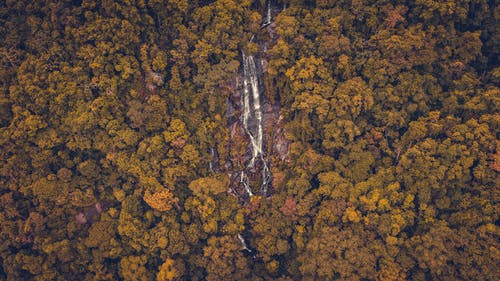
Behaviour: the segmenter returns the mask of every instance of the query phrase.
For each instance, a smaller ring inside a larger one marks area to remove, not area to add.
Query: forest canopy
[[[493,0],[432,1],[342,0],[257,0],[102,0],[8,0],[0,2],[0,280],[487,280],[498,280],[500,264],[500,220],[499,216],[500,128],[500,6]],[[253,62],[262,92],[263,139],[262,164],[249,166],[248,130],[237,126],[244,122],[241,80],[252,70]],[[250,168],[266,170],[265,178],[243,177]],[[269,191],[258,191],[257,185],[269,185]],[[243,182],[245,190],[234,187]]]

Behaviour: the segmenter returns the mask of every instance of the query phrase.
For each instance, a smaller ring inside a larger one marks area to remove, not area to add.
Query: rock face
[[[266,62],[264,58],[266,50],[272,42],[259,42],[260,52],[253,56],[248,56],[242,51],[242,68],[235,80],[236,85],[228,99],[226,114],[229,130],[229,155],[231,183],[230,191],[245,202],[254,195],[265,197],[271,196],[273,192],[273,180],[270,166],[277,161],[286,161],[289,153],[289,143],[285,136],[285,129],[281,126],[280,105],[275,101],[267,100],[265,93],[264,80]],[[275,33],[269,17],[263,30],[271,34]],[[276,40],[271,36],[271,41]]]

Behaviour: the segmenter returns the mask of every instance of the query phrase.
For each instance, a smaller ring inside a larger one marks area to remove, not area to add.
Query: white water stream
[[[271,24],[272,19],[271,8],[271,1],[268,1],[267,4],[267,9],[265,19],[262,25],[262,27],[264,27],[270,24]]]
[[[238,239],[242,245],[243,249],[243,250],[247,250],[248,252],[252,252],[251,251],[248,247],[245,240],[241,234],[238,234]]]
[[[243,82],[243,91],[241,103],[242,111],[242,121],[244,129],[250,139],[251,153],[251,157],[245,170],[254,170],[256,162],[260,160],[262,164],[262,179],[261,192],[264,197],[266,194],[270,176],[267,164],[264,158],[263,147],[263,117],[261,105],[261,92],[259,86],[259,78],[254,56],[246,56],[242,51],[243,67],[243,73],[244,77]],[[254,196],[249,185],[246,171],[242,171],[241,174],[240,180],[245,187],[245,189],[249,196]]]
[[[244,76],[243,115],[243,125],[250,139],[252,150],[252,156],[248,165],[248,167],[254,168],[255,160],[262,154],[262,142],[263,138],[262,119],[262,113],[260,103],[260,93],[256,65],[253,56],[247,56],[243,53]],[[252,123],[257,123],[255,124],[249,124],[250,117],[251,119],[253,114],[254,119]],[[248,125],[256,125],[257,128],[252,130]],[[250,94],[252,98],[253,106],[250,102]]]
[[[261,89],[259,86],[259,69],[257,68],[256,61],[253,56],[247,56],[242,50],[243,76],[243,88],[240,107],[242,110],[241,121],[245,132],[248,136],[250,140],[250,144],[251,156],[246,166],[240,173],[240,181],[249,197],[254,196],[250,183],[248,173],[254,174],[259,167],[261,170],[261,175],[262,179],[260,189],[260,195],[266,198],[271,176],[268,165],[264,158],[264,144],[263,115],[261,105]],[[267,4],[267,9],[265,19],[261,27],[265,27],[271,23],[271,1],[269,0]],[[253,251],[249,249],[243,236],[239,233],[238,239],[242,245],[243,249],[251,253]],[[256,37],[253,35],[250,42]]]

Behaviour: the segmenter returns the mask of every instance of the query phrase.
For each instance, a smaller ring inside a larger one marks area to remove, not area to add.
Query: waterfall
[[[238,128],[243,128],[242,132],[248,139],[248,149],[243,157],[243,161],[239,158],[236,162],[244,164],[237,173],[232,174],[231,182],[236,184],[237,188],[230,188],[230,190],[239,196],[245,201],[257,193],[257,181],[260,188],[257,194],[267,198],[268,187],[271,183],[271,175],[268,163],[265,158],[264,114],[263,111],[264,100],[263,93],[263,83],[261,79],[263,67],[259,58],[249,55],[247,56],[242,50],[242,72],[241,80],[238,79],[237,85],[242,86],[239,99],[232,101],[238,104],[240,109],[240,122],[234,123],[231,127],[231,139],[239,132]],[[272,16],[271,1],[267,1],[267,9],[263,18],[263,27],[271,24]],[[256,37],[254,33],[250,38],[250,42],[254,41]],[[262,50],[266,47],[262,42],[258,42]],[[209,169],[214,169],[215,165],[209,165]]]
[[[261,92],[259,86],[259,76],[254,57],[252,56],[246,56],[244,52],[242,52],[243,68],[243,89],[241,102],[242,112],[242,121],[243,127],[250,140],[251,156],[245,170],[241,172],[240,180],[249,196],[254,196],[248,182],[248,178],[246,171],[251,170],[251,171],[255,170],[256,162],[259,161],[262,166],[262,179],[261,192],[263,196],[266,196],[270,175],[269,169],[264,158],[263,147],[263,115],[261,105]]]
[[[252,149],[252,157],[248,166],[253,168],[255,161],[258,156],[262,154],[262,142],[263,138],[262,119],[262,113],[260,105],[260,93],[257,72],[255,62],[253,56],[246,56],[243,52],[244,68],[244,94],[243,105],[244,109],[243,118],[243,123],[246,131],[250,138]],[[256,132],[252,132],[249,126],[250,110],[252,109],[256,124]],[[252,95],[253,108],[251,108],[249,95],[250,91]]]
[[[243,250],[245,250],[249,252],[252,252],[248,247],[245,240],[241,234],[238,234],[238,239],[242,245]]]
[[[210,153],[211,159],[209,163],[208,162],[208,167],[209,171],[213,172],[213,164],[214,154],[214,150],[211,146],[210,151]]]
[[[250,197],[254,196],[254,195],[251,190],[249,183],[248,177],[245,171],[241,171],[240,176],[240,183],[242,183],[244,187],[245,191]]]
[[[274,126],[267,110],[265,117],[263,111],[261,104],[266,107],[262,89],[264,89],[261,79],[263,66],[262,61],[251,55],[247,56],[242,50],[242,59],[243,71],[241,80],[237,79],[237,85],[242,86],[238,81],[242,81],[243,86],[238,99],[233,100],[234,104],[238,104],[241,111],[240,122],[235,122],[231,127],[231,139],[238,134],[238,128],[243,128],[242,132],[249,138],[248,149],[245,153],[243,166],[239,172],[231,175],[231,182],[239,182],[235,185],[231,185],[228,191],[243,201],[252,204],[252,201],[248,199],[255,195],[252,188],[256,181],[260,181],[260,189],[258,194],[265,198],[268,196],[268,188],[271,183],[271,175],[268,163],[265,158],[264,135],[264,125],[267,132],[270,126]],[[269,26],[272,20],[271,0],[267,0],[267,9],[263,18],[262,28]],[[242,246],[242,250],[246,251],[256,258],[253,250],[249,248],[241,232],[237,237]],[[265,43],[258,42],[262,50],[266,47]],[[253,42],[256,37],[254,33],[251,37],[250,42]],[[266,28],[266,30],[271,33],[274,27]],[[241,163],[241,157],[237,159],[237,163]],[[267,150],[272,152],[272,147]]]
[[[267,1],[267,9],[265,19],[262,25],[262,27],[264,27],[270,24],[271,24],[272,19],[271,8],[271,0]]]

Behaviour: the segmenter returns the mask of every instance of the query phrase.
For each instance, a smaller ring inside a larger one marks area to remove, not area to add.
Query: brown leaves
[[[384,20],[385,24],[390,28],[391,28],[395,27],[398,22],[402,22],[406,20],[404,16],[408,10],[407,6],[401,5],[397,5],[399,6],[394,7],[391,5],[387,5],[381,8],[384,13],[385,11],[386,17]]]
[[[156,210],[161,211],[169,211],[172,207],[172,206],[178,202],[178,199],[174,197],[174,195],[167,189],[165,189],[158,192],[156,192],[152,194],[148,191],[144,194],[143,198],[146,203],[151,207]]]
[[[295,201],[292,197],[288,196],[285,200],[285,201],[283,205],[280,209],[283,214],[292,218],[293,219],[295,219],[297,216],[297,205]]]
[[[493,161],[493,162],[491,165],[491,166],[496,172],[500,172],[500,141],[497,140],[496,143],[496,153],[492,155]]]
[[[58,178],[64,182],[69,182],[71,180],[72,174],[71,170],[70,170],[66,168],[62,168],[58,170],[57,174]]]
[[[171,146],[177,149],[179,149],[183,148],[186,143],[186,140],[182,138],[177,138],[173,140],[172,140],[170,144],[171,144]]]

